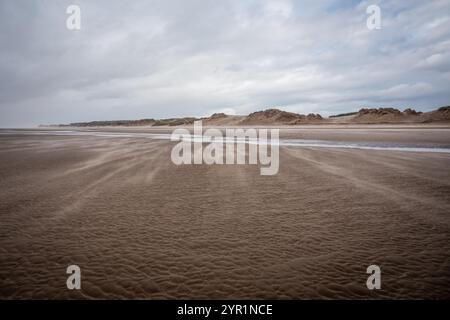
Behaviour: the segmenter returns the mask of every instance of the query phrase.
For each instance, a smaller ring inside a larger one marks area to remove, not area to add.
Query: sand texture
[[[257,165],[195,165],[175,166],[169,158],[173,142],[132,138],[11,135],[0,135],[0,299],[109,298],[165,299],[170,298],[275,298],[279,299],[324,298],[364,299],[369,298],[450,298],[450,154],[316,148],[280,147],[280,172],[274,176],[261,176]],[[371,291],[366,288],[366,267],[372,264],[380,265],[382,272],[382,290]],[[66,287],[66,267],[72,264],[80,265],[82,272],[82,289],[70,291]],[[419,136],[444,144],[450,141],[448,130]]]

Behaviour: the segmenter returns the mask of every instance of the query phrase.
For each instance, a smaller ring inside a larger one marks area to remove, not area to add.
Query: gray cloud
[[[337,1],[333,0],[229,1],[196,0],[182,1],[109,1],[103,0],[53,1],[3,0],[0,6],[0,126],[29,126],[44,123],[60,123],[91,120],[195,115],[200,116],[223,110],[239,114],[275,106],[291,111],[329,114],[355,110],[363,106],[414,107],[422,111],[450,103],[450,63],[450,3],[445,0],[423,1]],[[369,31],[366,27],[366,7],[377,2],[382,12],[382,30]],[[66,30],[66,9],[71,3],[81,6],[82,31]]]

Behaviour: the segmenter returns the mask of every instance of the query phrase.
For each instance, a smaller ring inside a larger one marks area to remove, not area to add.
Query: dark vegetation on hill
[[[335,115],[331,115],[330,118],[334,118],[343,117],[355,115],[359,112],[350,112],[348,113],[343,113]]]
[[[100,126],[150,126],[154,124],[156,120],[152,119],[142,119],[138,120],[123,120],[101,121],[82,122],[78,123],[72,123],[66,126],[68,126],[83,127]],[[66,125],[59,125],[61,126],[65,126]]]

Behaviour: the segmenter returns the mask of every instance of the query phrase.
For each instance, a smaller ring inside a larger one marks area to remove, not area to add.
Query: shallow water
[[[407,152],[436,153],[450,153],[450,148],[438,146],[419,144],[408,144],[393,142],[367,141],[338,141],[324,140],[302,139],[279,139],[279,141],[271,140],[246,138],[248,139],[229,137],[230,138],[215,137],[214,141],[221,143],[245,143],[263,145],[273,145],[278,144],[281,146],[302,147],[325,148],[359,149],[364,150],[398,151]],[[6,130],[1,130],[0,134],[5,135],[45,135],[68,136],[89,136],[119,138],[146,138],[158,140],[171,140],[171,134],[167,133],[147,133],[131,132],[127,133],[117,132],[89,131],[63,130],[19,130],[10,129]],[[199,135],[183,135],[182,139],[185,141],[210,143],[212,137],[208,136],[200,136]]]

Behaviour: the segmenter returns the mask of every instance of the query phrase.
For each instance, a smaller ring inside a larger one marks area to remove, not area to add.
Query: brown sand
[[[388,298],[450,298],[450,154],[444,154],[282,147],[280,151],[280,173],[275,176],[260,176],[258,166],[243,165],[223,166],[174,166],[170,160],[171,142],[132,138],[121,138],[2,135],[0,139],[0,298]],[[80,265],[82,272],[82,290],[67,291],[65,270],[70,263]],[[382,272],[382,291],[369,291],[366,287],[366,267],[372,264],[380,265]],[[450,141],[448,132],[434,131],[425,135],[431,140],[433,136],[440,144]]]

